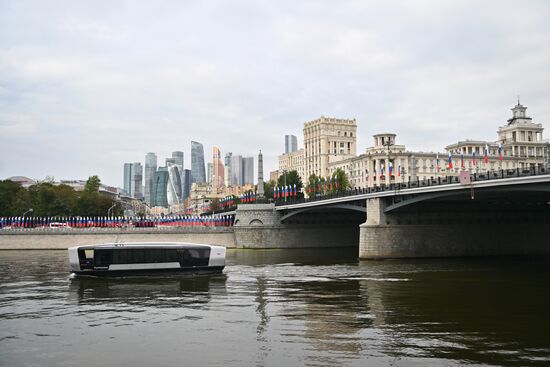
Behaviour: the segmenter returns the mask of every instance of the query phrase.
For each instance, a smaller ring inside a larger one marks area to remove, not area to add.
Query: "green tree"
[[[296,185],[296,189],[297,193],[300,193],[303,187],[303,184],[301,178],[296,170],[294,170],[284,173],[278,177],[277,183],[277,187],[284,187],[286,182],[286,186],[294,187],[294,183]]]
[[[339,192],[344,191],[350,188],[351,187],[347,175],[342,169],[338,168],[332,175],[330,181],[331,179],[332,191],[335,192]]]
[[[311,174],[308,178],[306,190],[307,195],[311,197],[318,193],[320,193],[320,184],[319,186],[320,178],[315,174]]]
[[[88,192],[99,192],[100,185],[101,181],[97,175],[94,175],[89,177],[85,185],[85,191]]]
[[[25,196],[27,191],[19,184],[10,180],[0,180],[0,216],[16,216],[22,214],[21,210],[25,207],[27,208],[22,211],[24,212],[30,208],[30,198],[26,198],[26,200],[23,200],[23,196]]]
[[[264,194],[266,198],[272,198],[273,196],[273,192],[275,185],[276,187],[276,182],[273,180],[269,180],[271,181],[264,182]]]

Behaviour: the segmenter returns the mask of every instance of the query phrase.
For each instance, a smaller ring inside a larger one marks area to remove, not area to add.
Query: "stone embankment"
[[[35,229],[0,229],[0,250],[27,250],[50,249],[65,249],[72,246],[105,243],[132,242],[188,242],[221,245],[231,248],[235,247],[235,239],[233,227],[176,227],[160,228],[57,228]]]

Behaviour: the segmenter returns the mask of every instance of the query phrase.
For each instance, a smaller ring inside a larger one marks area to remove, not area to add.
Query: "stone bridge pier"
[[[508,195],[500,200],[488,197],[471,200],[465,193],[465,197],[460,197],[453,200],[420,203],[393,211],[387,211],[390,199],[384,197],[367,199],[367,221],[360,225],[359,258],[366,259],[441,257],[550,254],[550,205],[545,200],[541,202],[529,197]]]
[[[274,204],[244,204],[238,206],[233,227],[235,239],[235,247],[240,248],[301,248],[324,247],[357,247],[359,238],[358,224],[362,221],[350,221],[340,213],[326,213],[321,211],[304,213],[293,216],[286,216],[281,212],[276,210]]]

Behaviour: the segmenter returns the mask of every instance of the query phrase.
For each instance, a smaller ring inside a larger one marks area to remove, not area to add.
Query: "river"
[[[69,278],[66,251],[0,251],[0,366],[6,366],[403,366],[550,366],[550,257],[440,259],[397,261],[357,261],[357,250],[229,250],[224,275],[193,278],[137,278],[113,279]]]

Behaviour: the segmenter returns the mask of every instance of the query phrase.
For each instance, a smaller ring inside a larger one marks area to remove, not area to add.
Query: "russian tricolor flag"
[[[449,169],[453,169],[453,165],[452,156],[451,152],[449,150],[448,157],[448,163]]]

